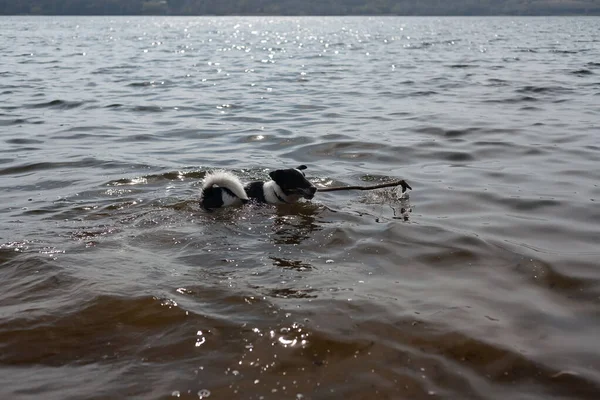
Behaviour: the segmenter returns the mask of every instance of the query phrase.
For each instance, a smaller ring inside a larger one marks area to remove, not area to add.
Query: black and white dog
[[[306,165],[301,165],[296,168],[275,170],[269,173],[271,180],[266,182],[260,181],[250,182],[244,186],[238,178],[231,173],[224,171],[213,172],[205,176],[202,187],[200,203],[205,210],[211,210],[223,207],[245,204],[250,201],[272,204],[289,204],[297,202],[301,198],[312,199],[318,189],[305,177],[303,170],[307,169]]]

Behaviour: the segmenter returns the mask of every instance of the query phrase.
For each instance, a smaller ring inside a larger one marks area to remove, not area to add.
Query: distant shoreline
[[[13,0],[0,3],[0,15],[97,16],[148,16],[215,17],[219,16],[238,17],[320,17],[328,16],[343,17],[355,16],[360,17],[381,16],[412,17],[509,17],[525,16],[530,17],[571,16],[600,16],[600,1],[596,0],[440,0],[333,0],[326,2],[318,0],[123,0]]]
[[[36,13],[4,14],[0,13],[0,17],[22,16],[41,17],[137,17],[295,17],[299,18],[306,17],[473,17],[477,18],[486,17],[600,17],[600,12],[595,13],[565,14],[461,14],[237,14],[233,13],[229,14],[135,14],[34,14]]]
[[[12,0],[0,4],[0,15],[97,16],[246,16],[265,16],[269,17],[284,16],[298,17],[303,16],[413,16],[436,17],[449,16],[460,17],[473,16],[477,17],[492,16],[600,16],[600,2],[596,0],[497,0],[340,0],[325,2],[321,0],[137,0]]]

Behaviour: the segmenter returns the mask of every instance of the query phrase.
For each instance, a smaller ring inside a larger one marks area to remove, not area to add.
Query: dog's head
[[[274,182],[278,185],[286,196],[297,196],[297,198],[303,197],[307,199],[312,199],[316,193],[317,189],[311,182],[307,180],[303,171],[308,168],[304,165],[301,165],[296,168],[276,170],[269,173],[269,175]]]

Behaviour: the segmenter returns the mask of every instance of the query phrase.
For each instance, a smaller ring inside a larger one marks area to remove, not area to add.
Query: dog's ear
[[[277,182],[278,180],[282,178],[282,173],[285,171],[281,170],[277,170],[270,172],[269,175],[271,179]]]
[[[306,165],[301,165],[296,168],[296,169],[300,170],[304,170],[308,168],[307,167]]]

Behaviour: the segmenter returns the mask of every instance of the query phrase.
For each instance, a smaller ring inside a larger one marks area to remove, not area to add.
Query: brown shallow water
[[[0,399],[433,399],[600,399],[600,218],[599,197],[600,49],[597,18],[59,18],[0,18],[0,337]],[[270,169],[307,163],[309,178],[321,186],[378,182],[403,177],[415,188],[405,197],[391,189],[359,193],[320,193],[313,201],[279,208],[251,206],[205,214],[195,202],[204,173],[218,167],[234,171],[247,180],[264,178]]]

